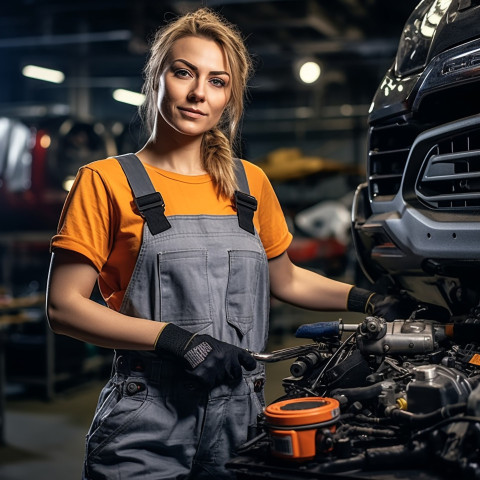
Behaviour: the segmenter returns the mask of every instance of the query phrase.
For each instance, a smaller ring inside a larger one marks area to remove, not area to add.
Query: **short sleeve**
[[[73,185],[65,201],[60,218],[57,233],[51,240],[51,251],[60,248],[77,252],[88,258],[100,272],[108,257],[111,247],[111,228],[112,208],[108,193],[101,176],[95,171],[86,166],[80,169]]]
[[[283,211],[273,188],[269,180],[263,171],[258,167],[248,162],[244,162],[251,193],[257,198],[258,204],[256,215],[257,228],[268,259],[274,258],[285,252],[289,246],[292,240],[292,234],[289,232]]]

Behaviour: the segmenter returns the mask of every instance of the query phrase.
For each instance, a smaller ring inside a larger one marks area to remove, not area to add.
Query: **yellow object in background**
[[[358,167],[345,164],[339,161],[312,156],[304,156],[299,148],[281,148],[268,153],[264,160],[256,164],[261,168],[272,181],[282,181],[300,178],[319,172],[333,172],[358,173]]]

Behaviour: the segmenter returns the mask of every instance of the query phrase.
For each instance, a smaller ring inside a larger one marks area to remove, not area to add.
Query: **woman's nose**
[[[201,102],[205,100],[205,92],[203,82],[196,80],[198,81],[195,81],[190,92],[189,91],[188,99],[191,101]]]

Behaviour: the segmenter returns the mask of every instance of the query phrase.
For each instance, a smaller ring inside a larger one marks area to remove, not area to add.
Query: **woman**
[[[366,305],[383,297],[293,266],[285,252],[291,239],[273,189],[261,170],[247,162],[233,159],[232,146],[243,109],[243,97],[252,65],[238,30],[209,9],[202,9],[175,20],[157,33],[146,69],[144,113],[152,134],[140,152],[94,162],[81,168],[62,212],[58,233],[52,240],[52,256],[47,303],[49,325],[57,333],[116,350],[113,376],[101,393],[95,417],[88,434],[84,478],[95,479],[228,478],[224,464],[246,438],[247,429],[263,407],[264,369],[246,352],[264,350],[268,328],[269,295],[299,306],[320,310],[366,310]],[[97,279],[108,308],[89,299]]]

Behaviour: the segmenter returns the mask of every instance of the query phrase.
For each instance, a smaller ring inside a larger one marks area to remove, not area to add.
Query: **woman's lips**
[[[186,116],[193,118],[198,118],[206,115],[205,113],[199,110],[188,108],[179,107],[179,110]]]

